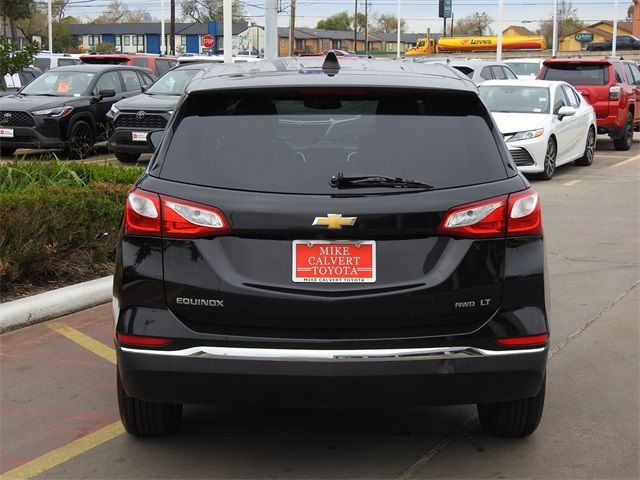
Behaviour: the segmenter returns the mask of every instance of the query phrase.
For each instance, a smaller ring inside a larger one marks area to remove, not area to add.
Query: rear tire
[[[0,147],[0,155],[3,156],[13,156],[16,150],[16,148],[8,147]]]
[[[118,370],[117,377],[117,392],[120,417],[126,431],[130,434],[139,437],[151,437],[166,436],[172,434],[178,428],[182,414],[182,404],[169,404],[148,402],[131,397],[125,392]]]
[[[623,137],[613,139],[614,149],[621,151],[627,151],[632,147],[633,143],[633,115],[630,111],[627,116],[627,121],[625,125]]]
[[[590,166],[593,161],[596,141],[596,137],[594,129],[590,127],[587,137],[585,149],[583,156],[578,159],[574,161],[575,165],[582,166]]]
[[[482,404],[478,404],[477,407],[480,422],[485,431],[495,436],[502,437],[524,437],[533,433],[537,428],[542,416],[544,404],[546,384],[546,374],[539,391],[534,397],[510,401]]]
[[[130,153],[118,152],[120,153],[115,153],[115,158],[116,156],[117,160],[123,163],[133,163],[137,162],[141,154],[137,153]]]

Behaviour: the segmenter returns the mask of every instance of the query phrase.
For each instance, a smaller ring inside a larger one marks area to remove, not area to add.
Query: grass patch
[[[17,161],[0,164],[0,300],[14,296],[16,291],[25,291],[25,285],[37,286],[46,284],[65,285],[112,273],[115,254],[115,245],[127,191],[142,172],[142,168],[119,167],[110,165],[71,163],[54,160],[49,162],[31,162]]]

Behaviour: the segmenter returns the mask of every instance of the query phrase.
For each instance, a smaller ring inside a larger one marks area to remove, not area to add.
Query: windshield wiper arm
[[[415,188],[433,191],[434,187],[424,182],[406,179],[398,177],[392,177],[381,175],[363,175],[345,176],[342,172],[337,175],[332,177],[329,182],[332,187],[340,189],[357,188],[387,187],[394,188]]]

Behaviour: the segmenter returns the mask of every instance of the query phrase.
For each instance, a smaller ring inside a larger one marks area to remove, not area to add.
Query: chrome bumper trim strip
[[[276,349],[202,346],[178,350],[162,350],[140,349],[121,347],[123,352],[149,355],[173,357],[248,360],[274,361],[343,362],[430,360],[435,360],[477,357],[495,357],[526,354],[542,353],[547,347],[513,350],[490,350],[473,347],[458,346],[452,347],[389,349],[345,350]]]

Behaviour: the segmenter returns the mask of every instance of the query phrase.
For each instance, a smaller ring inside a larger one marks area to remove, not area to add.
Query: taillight
[[[619,100],[621,95],[622,89],[619,85],[611,85],[609,89],[609,100]]]
[[[171,343],[173,340],[169,338],[157,337],[135,335],[125,334],[119,332],[118,331],[116,335],[119,342],[124,345],[133,346],[144,346],[148,347],[157,346],[165,346]]]
[[[191,238],[225,234],[230,232],[230,228],[222,212],[213,207],[175,198],[165,196],[135,188],[129,192],[126,203],[124,228],[127,235],[162,236],[166,238]]]
[[[507,200],[507,195],[503,196],[459,206],[448,211],[440,225],[438,231],[443,234],[485,238],[490,237],[497,237],[504,236],[505,230],[505,215]]]
[[[544,344],[548,342],[549,336],[548,332],[543,334],[517,337],[500,338],[496,340],[497,343],[506,346],[527,346]]]
[[[532,187],[524,191],[509,195],[509,217],[507,221],[507,236],[538,235],[542,234],[542,220],[540,204],[538,194]]]
[[[174,237],[189,238],[213,235],[219,235],[227,233],[231,230],[222,212],[213,207],[203,205],[188,201],[162,196],[162,218],[163,236],[168,237]]]
[[[124,231],[126,235],[136,235],[157,236],[161,236],[160,203],[160,198],[158,194],[145,191],[134,187],[128,194],[125,208],[124,225]]]
[[[542,226],[540,204],[537,192],[532,187],[521,192],[454,207],[446,213],[438,229],[439,234],[478,238],[499,238],[509,236],[538,235],[542,234]]]

